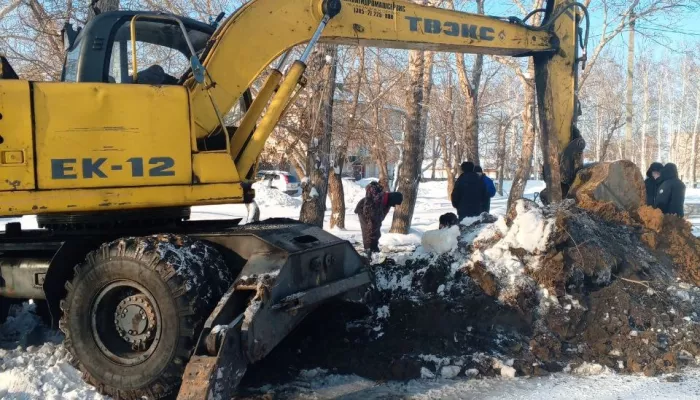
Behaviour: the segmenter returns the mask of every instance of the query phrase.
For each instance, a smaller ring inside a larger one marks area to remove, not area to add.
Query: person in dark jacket
[[[479,166],[475,166],[474,172],[479,176],[482,180],[486,189],[486,195],[483,201],[483,207],[482,211],[489,213],[490,211],[491,199],[496,195],[496,189],[493,180],[487,176],[483,173],[483,169]]]
[[[665,214],[675,214],[680,217],[684,217],[685,185],[678,177],[678,173],[676,165],[672,163],[668,163],[662,168],[659,180],[659,187],[655,201],[656,207],[660,209]]]
[[[403,202],[403,195],[398,192],[385,192],[379,183],[373,182],[366,187],[366,196],[357,205],[355,211],[359,218],[363,240],[363,246],[367,257],[371,257],[371,253],[380,251],[378,246],[381,235],[381,225],[391,207],[395,207]]]
[[[487,196],[485,186],[482,180],[474,171],[474,163],[470,162],[463,162],[461,166],[462,173],[456,182],[453,191],[451,195],[452,205],[457,209],[457,213],[460,221],[467,217],[471,217],[478,216],[482,213],[484,200]]]
[[[644,180],[646,191],[646,205],[650,206],[655,207],[656,203],[656,195],[659,188],[659,180],[663,166],[664,165],[658,162],[653,162],[650,166],[646,173],[647,178]]]

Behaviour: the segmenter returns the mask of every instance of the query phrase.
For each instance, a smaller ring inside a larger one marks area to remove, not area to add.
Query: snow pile
[[[540,208],[527,208],[525,201],[521,200],[516,204],[517,215],[509,227],[504,217],[499,218],[495,224],[476,233],[471,231],[466,234],[467,238],[473,240],[473,251],[467,266],[472,269],[478,266],[483,268],[496,278],[500,287],[513,294],[522,288],[532,284],[532,279],[525,274],[525,267],[536,269],[538,262],[538,256],[547,249],[547,245],[554,223],[554,217],[546,218]]]
[[[429,231],[424,233],[421,242],[424,251],[436,254],[442,254],[453,251],[458,248],[458,239],[460,235],[460,230],[458,226],[453,226],[449,228]]]
[[[415,247],[421,244],[421,233],[412,229],[407,235],[399,234],[387,233],[382,235],[379,241],[379,245],[383,248],[386,247],[390,249],[402,248],[409,247]]]
[[[517,216],[509,228],[506,226],[504,218],[500,218],[498,225],[504,235],[502,246],[508,246],[512,248],[521,248],[531,253],[541,252],[545,250],[551,233],[554,220],[545,218],[542,209],[538,208],[527,208],[525,201],[521,200],[516,203]]]
[[[515,368],[513,368],[514,360],[509,360],[505,362],[494,358],[493,363],[493,368],[500,370],[500,375],[505,378],[515,378],[516,374]]]
[[[346,209],[350,211],[354,211],[355,207],[360,200],[365,197],[366,193],[365,189],[357,183],[343,178],[342,182]],[[330,207],[330,196],[327,201],[327,202]]]
[[[7,400],[51,399],[49,400],[70,399],[80,400],[89,399],[109,399],[99,394],[94,388],[83,381],[79,372],[68,363],[69,354],[62,345],[47,343],[39,347],[31,346],[25,349],[19,348],[12,350],[0,350],[0,398]]]
[[[574,375],[583,376],[592,376],[611,373],[611,371],[606,367],[596,363],[583,362],[583,363],[572,371]]]
[[[96,392],[94,388],[83,382],[80,373],[68,363],[69,355],[65,348],[59,344],[63,336],[58,332],[47,329],[35,313],[36,305],[30,302],[17,306],[13,306],[5,323],[0,326],[0,342],[1,346],[12,350],[0,349],[0,398],[8,400],[50,399],[107,399]]]
[[[252,186],[255,191],[255,202],[261,207],[301,207],[302,201],[298,198],[292,197],[276,189],[271,188],[260,182],[256,182]]]

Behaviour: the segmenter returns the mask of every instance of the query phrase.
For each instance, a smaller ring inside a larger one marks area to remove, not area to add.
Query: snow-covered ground
[[[672,377],[648,378],[637,376],[617,375],[607,372],[593,376],[579,376],[575,374],[557,374],[546,378],[434,380],[426,379],[406,383],[390,382],[379,383],[354,376],[328,375],[320,371],[302,373],[296,381],[282,387],[270,388],[287,398],[310,399],[375,399],[379,398],[452,399],[593,399],[700,399],[700,370],[690,369]],[[31,311],[31,306],[26,305],[23,309],[17,310],[0,329],[0,399],[24,400],[45,399],[104,399],[94,389],[83,382],[78,372],[70,366],[59,333],[37,328],[39,320]],[[390,229],[392,214],[384,222],[381,246],[387,252],[407,252],[420,245],[424,232],[437,229],[439,215],[454,211],[448,198],[446,181],[421,183],[410,235],[403,236],[385,233]],[[261,218],[281,217],[298,218],[302,200],[270,189],[258,188],[258,200],[261,210]],[[357,243],[361,241],[359,221],[354,213],[355,204],[364,196],[364,189],[357,183],[345,181],[346,215],[346,230],[332,230],[335,235]],[[193,208],[192,219],[209,219],[247,218],[247,209],[241,205],[220,205]],[[505,182],[505,196],[496,196],[492,201],[492,214],[504,215],[510,182]],[[21,221],[24,228],[36,228],[36,220],[31,216],[18,219],[0,220],[0,230],[6,222]],[[530,181],[526,189],[526,197],[531,198],[545,186],[541,181]],[[687,202],[700,204],[700,189],[688,189]],[[700,215],[688,216],[700,235]],[[545,226],[534,226],[522,235],[545,230]],[[330,216],[330,209],[325,216],[326,229]]]
[[[636,375],[619,375],[604,371],[592,375],[577,373],[566,374],[562,373],[540,378],[528,378],[506,379],[501,378],[448,380],[442,379],[424,379],[411,381],[406,383],[392,382],[375,382],[355,376],[327,375],[321,370],[302,371],[298,379],[282,388],[262,388],[262,392],[274,389],[279,398],[294,399],[332,399],[357,400],[398,398],[405,399],[477,400],[503,399],[534,400],[581,400],[585,399],[608,400],[655,400],[660,399],[687,400],[700,398],[700,369],[688,369],[679,374],[652,378]]]
[[[434,182],[425,182],[420,184],[417,202],[413,217],[411,234],[407,235],[388,234],[393,216],[393,208],[387,217],[382,228],[383,235],[380,243],[385,250],[400,250],[405,248],[419,245],[423,232],[438,228],[439,215],[449,212],[455,212],[447,194],[447,184],[444,180]],[[257,197],[261,212],[261,219],[279,217],[298,218],[301,205],[301,199],[287,196],[273,190],[257,188]],[[364,195],[364,187],[373,179],[366,179],[357,183],[345,180],[343,182],[346,207],[346,230],[335,229],[331,231],[334,235],[353,242],[361,243],[361,232],[358,218],[354,211],[356,205]],[[193,207],[192,219],[237,218],[246,218],[247,210],[243,205],[218,205],[218,206]],[[504,184],[504,196],[497,196],[492,200],[491,213],[495,215],[503,215],[506,209],[507,195],[512,183],[507,180]],[[532,200],[533,196],[544,188],[544,183],[540,181],[529,181],[524,195]],[[331,199],[327,201],[328,207],[325,220],[325,228],[329,229]]]

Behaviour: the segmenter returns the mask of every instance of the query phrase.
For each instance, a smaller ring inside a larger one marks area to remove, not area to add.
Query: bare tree
[[[479,112],[478,108],[479,96],[479,89],[483,72],[484,58],[483,54],[476,54],[471,79],[468,74],[465,62],[465,57],[463,53],[456,53],[456,62],[459,82],[462,93],[465,98],[465,113],[464,126],[466,145],[466,155],[468,160],[473,162],[477,165],[481,165],[479,153]],[[484,0],[476,0],[477,9],[477,13],[483,15],[484,13]],[[450,6],[454,10],[454,0],[449,0]]]
[[[425,138],[421,136],[421,128],[424,78],[425,70],[425,63],[424,52],[419,50],[411,50],[409,54],[409,80],[407,90],[407,124],[405,136],[403,143],[404,149],[404,159],[398,181],[397,190],[403,194],[404,198],[403,203],[395,208],[391,229],[392,233],[408,234],[410,228],[416,201],[419,182],[421,177],[421,169],[424,151]]]
[[[649,119],[650,106],[649,83],[649,65],[645,65],[643,73],[643,108],[641,140],[641,146],[640,167],[643,168],[648,163],[647,156],[647,138]]]
[[[319,96],[312,96],[312,104],[318,102],[319,108],[315,118],[320,122],[313,124],[312,142],[308,150],[307,162],[308,180],[303,184],[302,193],[303,202],[300,213],[300,221],[322,227],[326,208],[326,199],[328,187],[328,181],[330,170],[330,149],[332,137],[333,109],[336,76],[337,72],[337,45],[320,45],[317,52],[320,57],[321,75],[323,79],[321,83],[322,87],[315,91]]]
[[[633,133],[634,103],[633,105],[634,85],[635,43],[635,27],[636,17],[634,12],[634,8],[632,8],[628,18],[629,22],[628,58],[627,61],[627,81],[626,104],[626,121],[624,154],[624,158],[631,159],[632,155]]]
[[[22,2],[22,0],[12,0],[10,3],[1,8],[0,9],[0,20],[9,14],[17,8]]]
[[[697,158],[698,136],[698,125],[700,121],[700,91],[696,91],[696,109],[694,125],[692,137],[691,151],[690,164],[690,174],[691,184],[694,188],[697,187]]]

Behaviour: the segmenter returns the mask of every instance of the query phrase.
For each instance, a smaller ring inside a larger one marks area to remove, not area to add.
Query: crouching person
[[[366,196],[357,205],[355,211],[359,218],[362,234],[365,254],[369,259],[372,253],[380,251],[378,246],[381,235],[381,226],[383,221],[391,208],[401,204],[403,200],[403,195],[398,192],[385,192],[381,186],[376,182],[372,182],[366,188]]]
[[[457,216],[453,213],[448,213],[441,215],[439,218],[439,229],[449,228],[451,227],[459,224],[459,220]]]

